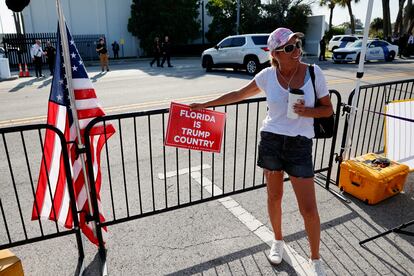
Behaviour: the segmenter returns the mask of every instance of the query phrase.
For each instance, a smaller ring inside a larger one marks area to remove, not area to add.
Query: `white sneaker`
[[[271,247],[268,257],[269,262],[274,265],[280,264],[282,261],[284,249],[284,241],[282,240],[274,240]]]
[[[320,259],[317,259],[313,260],[309,260],[309,261],[313,275],[318,276],[326,276],[326,272],[325,271],[321,260]]]

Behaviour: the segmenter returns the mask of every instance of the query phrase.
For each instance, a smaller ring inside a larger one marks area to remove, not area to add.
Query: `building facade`
[[[119,55],[127,57],[139,56],[141,53],[138,39],[128,32],[127,26],[131,11],[132,0],[61,0],[63,10],[68,27],[73,35],[94,34],[101,34],[105,35],[109,52],[112,56],[112,50],[110,45],[116,40],[121,45]],[[56,1],[52,0],[36,0],[31,2],[23,11],[24,25],[26,33],[35,33],[56,32],[57,28],[57,20]]]

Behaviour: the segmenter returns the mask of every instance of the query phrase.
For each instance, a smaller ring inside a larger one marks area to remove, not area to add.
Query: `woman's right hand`
[[[204,108],[206,108],[205,104],[201,103],[192,103],[188,106],[190,106],[191,110],[200,110]]]

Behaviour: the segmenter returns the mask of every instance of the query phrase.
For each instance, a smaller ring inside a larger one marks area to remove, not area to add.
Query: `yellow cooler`
[[[4,249],[6,250],[0,250],[0,276],[24,276],[22,265],[20,259],[15,256],[10,250]]]
[[[409,172],[409,167],[406,165],[397,163],[377,154],[369,153],[341,163],[339,184],[339,188],[344,191],[369,204],[375,204],[383,200],[399,193],[403,190],[406,179]]]

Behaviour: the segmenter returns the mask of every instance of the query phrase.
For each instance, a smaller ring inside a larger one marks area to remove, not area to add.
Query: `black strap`
[[[314,65],[312,64],[308,64],[309,72],[311,77],[314,93],[315,103],[314,101],[314,106],[316,106],[317,102],[317,98],[315,84],[315,80]]]

